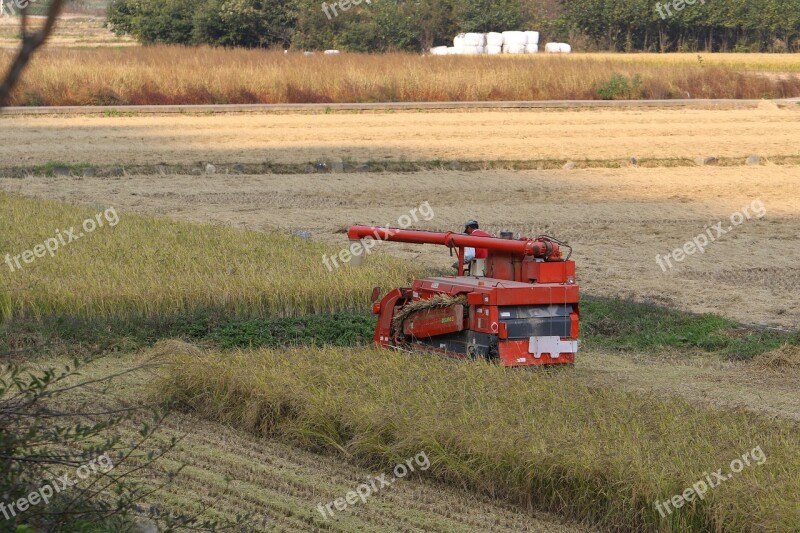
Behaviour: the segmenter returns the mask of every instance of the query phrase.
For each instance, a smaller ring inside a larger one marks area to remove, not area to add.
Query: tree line
[[[420,51],[438,45],[452,44],[452,37],[460,32],[532,29],[540,31],[544,40],[571,42],[580,50],[645,51],[661,52],[686,51],[800,52],[800,0],[430,0],[425,2],[405,0],[199,0],[111,0],[108,11],[108,23],[115,33],[132,35],[144,44],[165,43],[315,50],[332,48],[363,52]]]

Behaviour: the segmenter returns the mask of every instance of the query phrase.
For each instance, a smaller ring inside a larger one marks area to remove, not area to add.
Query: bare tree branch
[[[28,32],[28,23],[27,6],[21,12],[21,22],[22,44],[0,86],[0,108],[5,107],[8,103],[12,91],[19,81],[23,71],[29,62],[34,52],[43,45],[51,33],[64,4],[64,0],[52,0],[47,13],[47,19],[43,27],[37,31]]]

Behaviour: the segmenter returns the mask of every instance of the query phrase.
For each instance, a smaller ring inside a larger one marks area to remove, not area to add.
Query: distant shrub
[[[629,99],[636,99],[642,96],[643,82],[639,73],[629,78],[615,72],[610,79],[600,85],[597,90],[598,96],[604,100]]]

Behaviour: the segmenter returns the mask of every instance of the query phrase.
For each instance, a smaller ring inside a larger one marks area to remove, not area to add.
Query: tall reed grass
[[[154,46],[105,49],[46,49],[36,57],[11,101],[13,105],[222,104],[510,100],[599,99],[598,90],[616,75],[642,78],[635,91],[623,97],[649,99],[690,98],[772,98],[800,96],[800,76],[769,76],[739,71],[741,64],[707,55],[701,63],[695,55],[656,56],[652,55],[577,54],[573,56],[467,57],[434,57],[400,53],[379,55],[355,54],[305,57],[301,54],[201,47]],[[764,70],[793,69],[791,61],[759,57],[745,68],[764,65]],[[0,53],[0,69],[10,62],[10,52]]]
[[[727,531],[797,531],[800,521],[796,490],[800,481],[800,437],[796,425],[763,419],[740,410],[710,410],[685,401],[588,386],[574,373],[547,374],[510,370],[482,363],[459,363],[437,358],[371,349],[338,349],[207,353],[182,344],[169,342],[158,345],[154,353],[168,360],[158,395],[173,398],[207,418],[246,429],[258,435],[280,437],[315,450],[332,450],[381,471],[424,450],[434,464],[425,476],[540,510],[546,510],[613,531]],[[662,518],[654,502],[668,500],[719,468],[728,473],[730,462],[759,446],[768,459],[764,465],[748,467],[708,493]]]
[[[323,243],[282,234],[265,234],[226,227],[186,223],[122,213],[116,226],[100,228],[76,241],[60,248],[53,257],[46,255],[12,272],[5,262],[5,254],[18,255],[62,231],[75,226],[77,234],[83,221],[108,208],[87,209],[55,202],[20,198],[0,193],[0,223],[5,229],[0,235],[0,321],[14,317],[36,317],[56,315],[90,318],[154,317],[209,310],[220,311],[239,316],[289,316],[346,311],[364,311],[370,308],[370,288],[376,285],[387,287],[401,286],[422,273],[414,265],[385,255],[373,254],[362,269],[344,267],[331,272],[323,265],[322,256],[339,253],[339,248]]]

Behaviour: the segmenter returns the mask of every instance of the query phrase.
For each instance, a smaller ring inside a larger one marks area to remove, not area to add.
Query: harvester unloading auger
[[[569,247],[548,236],[516,239],[508,232],[501,233],[501,238],[472,236],[450,232],[444,233],[359,226],[352,226],[347,234],[352,242],[370,239],[409,243],[442,245],[458,252],[458,275],[415,280],[410,288],[398,288],[389,292],[378,303],[379,291],[374,294],[373,312],[379,316],[374,339],[380,347],[431,350],[466,358],[485,358],[510,367],[525,366],[573,364],[578,347],[579,323],[579,288],[575,281],[575,262],[563,257],[562,248]],[[488,249],[488,258],[471,260],[465,273],[464,256],[467,247]],[[354,258],[353,265],[357,266],[363,258],[363,254]]]

